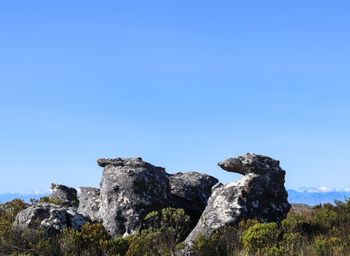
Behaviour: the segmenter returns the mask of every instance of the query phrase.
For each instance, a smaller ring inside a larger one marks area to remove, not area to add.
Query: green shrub
[[[27,256],[59,256],[63,255],[80,256],[112,256],[119,255],[138,256],[157,255],[161,256],[174,255],[176,250],[183,247],[182,240],[188,235],[190,219],[182,209],[167,208],[162,210],[149,213],[145,218],[147,225],[144,229],[126,238],[112,238],[101,223],[84,224],[80,230],[66,229],[62,231],[55,237],[49,237],[42,231],[29,230],[23,231],[12,229],[12,224],[18,212],[29,206],[21,200],[17,199],[5,204],[0,204],[0,255]],[[322,255],[339,256],[345,256],[350,255],[350,200],[343,202],[337,202],[333,205],[329,204],[320,205],[308,212],[291,212],[281,224],[273,223],[259,223],[255,220],[244,220],[234,227],[224,227],[217,230],[209,237],[201,235],[196,238],[193,244],[193,255],[198,256],[205,256],[218,255],[222,256],[243,255],[276,255],[297,256],[301,255],[314,256]],[[49,202],[48,197],[41,200]]]
[[[165,208],[159,211],[155,211],[151,212],[144,217],[147,223],[147,229],[141,231],[130,238],[130,247],[126,255],[174,255],[178,245],[185,237],[189,233],[190,217],[186,215],[184,209]]]
[[[99,245],[102,251],[103,255],[108,256],[121,256],[126,255],[127,252],[129,248],[129,240],[121,237],[117,237],[119,238],[116,238],[108,240],[104,240],[100,241],[100,245]]]
[[[194,255],[199,256],[204,256],[217,255],[226,256],[236,255],[241,250],[242,246],[240,240],[240,236],[241,230],[237,227],[233,227],[227,226],[222,228],[221,228],[216,231],[209,237],[201,235],[195,238],[193,243],[193,247]]]
[[[125,255],[128,248],[128,243],[126,239],[120,238],[113,239],[110,235],[105,229],[103,225],[99,223],[93,224],[88,223],[83,225],[80,231],[74,230],[70,228],[63,230],[60,236],[59,242],[62,253],[67,256],[74,255],[92,255],[90,256],[99,255]]]
[[[169,207],[170,208],[165,208],[159,211],[154,211],[147,214],[144,219],[145,219],[149,227],[157,229],[161,229],[162,231],[167,232],[170,239],[176,244],[182,240],[189,233],[190,217],[186,215],[184,209],[177,209]]]
[[[320,223],[314,220],[316,216],[310,216],[307,214],[303,215],[295,213],[289,213],[286,219],[285,219],[281,222],[283,229],[285,233],[299,233],[300,235],[307,236],[307,240],[313,236],[322,232],[323,228],[320,224]]]
[[[313,220],[313,222],[319,225],[324,229],[326,230],[331,228],[332,227],[337,224],[338,216],[336,212],[337,211],[334,211],[332,206],[326,205],[325,206],[316,210]]]
[[[48,203],[58,205],[63,205],[63,204],[62,200],[61,200],[57,198],[51,198],[47,196],[43,196],[45,197],[42,197],[39,199],[39,203]]]
[[[66,256],[75,255],[80,255],[80,251],[82,250],[83,243],[82,239],[81,234],[79,231],[69,228],[67,228],[62,231],[60,235],[59,242],[62,253]]]
[[[260,223],[252,226],[243,232],[242,237],[242,243],[245,251],[251,254],[260,255],[266,255],[264,254],[273,255],[280,255],[281,251],[278,245],[281,239],[281,232],[276,223]]]
[[[244,219],[239,222],[238,226],[240,233],[241,233],[249,228],[254,225],[259,223],[259,221],[255,219]]]
[[[283,238],[283,239],[280,243],[280,248],[282,248],[285,255],[291,255],[296,256],[303,255],[303,253],[307,251],[307,248],[309,245],[308,239],[300,233],[294,232],[296,233],[290,232],[286,233],[284,233]]]
[[[171,250],[164,240],[163,242],[164,236],[160,230],[158,229],[149,228],[133,235],[133,236],[129,238],[130,246],[128,250],[126,256],[164,256],[171,255]]]
[[[349,244],[345,241],[342,239],[337,237],[333,237],[317,236],[314,240],[312,247],[313,253],[316,255],[324,256],[335,255],[349,255],[350,250],[349,249]]]
[[[16,199],[0,205],[0,252],[9,254],[13,252],[19,253],[23,253],[27,251],[29,247],[28,242],[28,238],[26,238],[22,232],[14,231],[12,228],[12,224],[18,212],[24,209],[28,206],[23,200],[19,199]]]
[[[58,243],[57,239],[53,238],[42,238],[40,239],[34,243],[30,243],[30,246],[33,251],[33,252],[35,255],[46,256],[57,256],[61,255],[60,246]]]

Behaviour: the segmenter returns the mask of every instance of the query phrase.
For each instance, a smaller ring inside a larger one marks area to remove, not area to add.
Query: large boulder
[[[75,208],[71,207],[67,207],[51,204],[44,203],[31,206],[23,210],[18,213],[13,224],[15,229],[24,230],[41,230],[50,235],[53,235],[66,228],[80,229],[80,227],[88,221],[86,218],[78,213]]]
[[[89,217],[92,221],[96,221],[100,220],[98,213],[99,212],[101,200],[100,195],[100,189],[91,187],[80,187],[79,202],[78,212],[86,217]]]
[[[209,236],[216,230],[227,225],[236,225],[242,219],[254,218],[262,222],[280,221],[285,218],[290,208],[287,198],[288,194],[284,187],[285,177],[285,172],[280,166],[278,161],[266,156],[251,154],[247,154],[236,158],[230,158],[217,164],[226,171],[239,173],[244,175],[240,180],[223,185],[219,184],[213,188],[213,192],[208,201],[208,204],[201,217],[197,225],[186,239],[185,243],[190,246],[195,238],[199,235]]]
[[[185,173],[180,172],[169,175],[169,181],[175,209],[176,208],[183,208],[188,215],[190,215],[193,222],[197,223],[199,219],[207,204],[208,199],[211,194],[213,186],[218,183],[218,179],[208,175],[196,172],[187,172]]]
[[[130,234],[143,226],[144,222],[144,218],[147,213],[167,207],[172,205],[172,197],[170,191],[170,187],[168,178],[164,168],[154,166],[144,161],[140,158],[117,158],[115,159],[99,159],[98,164],[102,167],[104,167],[102,179],[100,185],[100,193],[101,199],[100,208],[98,214],[107,230],[113,235],[125,235]]]
[[[53,183],[51,183],[51,193],[49,197],[52,200],[57,202],[62,205],[67,206],[72,206],[77,207],[78,205],[77,190],[74,188],[68,187],[64,185]]]

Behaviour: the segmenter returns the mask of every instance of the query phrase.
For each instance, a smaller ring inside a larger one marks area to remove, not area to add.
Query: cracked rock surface
[[[13,224],[15,228],[24,229],[38,229],[43,230],[49,234],[54,234],[67,227],[78,229],[86,222],[95,221],[101,222],[112,236],[122,236],[131,234],[145,226],[144,217],[150,212],[169,207],[182,208],[191,216],[193,229],[186,239],[184,252],[190,251],[193,240],[199,235],[209,236],[216,230],[227,225],[237,225],[241,219],[253,218],[263,222],[280,221],[285,218],[290,208],[287,198],[288,194],[284,186],[285,180],[285,172],[280,166],[280,162],[264,155],[248,154],[227,159],[217,164],[223,169],[229,172],[235,172],[244,176],[240,179],[224,185],[212,176],[196,172],[182,172],[171,174],[166,173],[164,168],[155,166],[144,161],[140,158],[103,158],[97,160],[98,165],[104,168],[99,188],[81,187],[78,199],[76,189],[58,184],[51,184],[52,193],[49,198],[61,203],[63,205],[56,205],[48,203],[39,203],[19,212]]]
[[[14,228],[22,230],[28,229],[41,230],[48,234],[56,234],[60,231],[64,229],[69,227],[75,229],[80,229],[80,227],[88,221],[86,218],[78,213],[75,208],[71,207],[58,206],[53,204],[44,203],[31,206],[23,210],[18,213],[13,224]]]
[[[78,206],[77,190],[74,188],[66,186],[61,184],[51,183],[51,193],[49,197],[50,199],[57,200],[63,205],[66,206]]]
[[[170,186],[175,208],[183,208],[187,214],[191,216],[194,223],[198,222],[199,218],[204,210],[207,204],[208,199],[211,194],[213,186],[218,183],[218,179],[208,175],[197,172],[186,172],[184,173],[181,172],[169,175],[169,180]]]
[[[168,178],[164,168],[154,166],[144,161],[140,158],[118,158],[114,159],[99,159],[98,164],[104,168],[100,188],[101,201],[98,215],[106,229],[114,236],[130,234],[142,227],[145,215],[151,211],[159,210],[172,205],[172,197],[170,191],[170,187]]]
[[[78,212],[84,216],[89,218],[93,221],[97,221],[100,220],[99,216],[99,212],[101,200],[100,195],[100,189],[91,187],[80,187],[79,202]]]
[[[290,208],[290,205],[287,200],[288,195],[284,186],[285,178],[285,172],[280,166],[278,161],[266,156],[251,154],[247,154],[234,158],[230,158],[218,164],[222,169],[231,172],[235,172],[244,175],[240,180],[229,183],[225,185],[219,184],[213,188],[213,192],[203,213],[198,223],[187,238],[185,243],[190,246],[195,238],[200,234],[205,236],[209,236],[216,230],[226,225],[236,225],[242,219],[254,218],[262,222],[280,221],[285,218]]]

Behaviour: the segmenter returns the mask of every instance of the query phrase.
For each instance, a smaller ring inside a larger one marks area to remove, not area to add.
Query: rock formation
[[[144,216],[151,211],[159,210],[172,205],[172,199],[170,191],[170,187],[168,178],[164,168],[154,166],[144,161],[140,158],[117,158],[115,159],[99,159],[98,164],[102,167],[104,167],[102,179],[100,185],[101,202],[98,214],[107,230],[113,235],[123,235],[130,234],[142,227]]]
[[[184,208],[187,214],[191,216],[192,222],[196,224],[207,203],[208,198],[211,194],[211,188],[219,181],[215,178],[208,175],[195,172],[167,174],[163,168],[154,166],[144,161],[140,158],[118,158],[114,159],[98,159],[99,166],[104,167],[101,183],[101,189],[84,187],[81,187],[81,192],[79,196],[79,205],[78,212],[94,221],[102,221],[106,228],[114,235],[120,235],[129,234],[143,226],[145,215],[151,211],[158,210],[165,207]]]
[[[254,218],[263,222],[280,221],[285,218],[290,208],[287,198],[287,193],[284,186],[285,172],[280,166],[278,161],[265,156],[250,154],[234,158],[230,158],[218,164],[222,169],[244,175],[240,180],[223,185],[215,177],[195,172],[168,174],[164,168],[158,167],[144,161],[140,158],[129,158],[101,159],[97,161],[99,166],[103,167],[103,173],[99,188],[81,187],[81,192],[79,196],[79,206],[77,209],[77,190],[58,184],[51,184],[52,192],[49,198],[53,202],[58,202],[62,205],[56,205],[48,203],[40,203],[33,205],[18,213],[14,223],[14,228],[25,229],[39,229],[44,230],[48,233],[55,233],[67,227],[78,229],[85,223],[89,221],[101,221],[107,230],[114,236],[128,235],[144,227],[144,218],[149,212],[159,210],[167,207],[182,208],[191,216],[194,228],[185,241],[186,249],[190,251],[192,242],[199,234],[208,236],[218,229],[226,225],[236,225],[241,219]]]
[[[199,235],[209,236],[216,230],[226,225],[235,225],[242,219],[254,218],[263,222],[280,221],[285,218],[290,208],[290,205],[287,200],[288,195],[284,186],[285,171],[279,165],[279,161],[273,159],[269,157],[252,154],[248,154],[235,158],[230,158],[218,164],[223,169],[230,172],[235,172],[244,175],[240,180],[229,183],[225,185],[219,184],[213,188],[213,192],[203,213],[198,223],[187,238],[185,242],[189,247],[193,240]]]
[[[49,195],[49,199],[58,204],[48,203],[38,203],[23,210],[18,213],[13,224],[14,228],[22,230],[27,229],[42,230],[49,234],[55,234],[61,230],[68,227],[75,229],[79,229],[84,224],[89,221],[89,219],[78,213],[76,207],[78,202],[76,189],[59,184],[51,183],[51,194]]]
[[[73,188],[65,186],[60,184],[52,183],[51,186],[51,193],[49,197],[49,198],[59,202],[63,205],[66,206],[77,206],[79,202],[78,201],[77,194],[77,190]]]
[[[88,221],[88,220],[78,213],[75,208],[71,207],[65,207],[52,204],[44,203],[31,206],[19,212],[15,219],[14,224],[14,228],[22,230],[28,229],[41,230],[45,231],[48,234],[55,234],[65,228],[70,227],[74,229],[78,229],[84,224]]]
[[[78,212],[86,217],[88,217],[93,221],[95,221],[100,220],[98,212],[99,212],[101,199],[100,198],[100,189],[96,188],[88,187],[80,187],[79,202]]]
[[[184,173],[181,172],[169,175],[169,181],[171,189],[171,193],[173,198],[175,208],[183,208],[187,214],[191,216],[192,220],[195,224],[199,219],[207,204],[208,198],[210,197],[212,188],[214,185],[218,183],[218,180],[212,176],[196,172],[190,172]]]

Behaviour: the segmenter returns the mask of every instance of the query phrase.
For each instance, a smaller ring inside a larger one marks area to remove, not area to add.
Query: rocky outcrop
[[[100,189],[96,188],[88,187],[80,187],[79,202],[78,212],[83,215],[83,216],[88,217],[93,221],[95,221],[99,220],[99,214],[98,214],[100,207],[101,200],[100,195]]]
[[[238,173],[245,175],[242,179],[243,183],[242,198],[244,202],[243,206],[247,209],[242,216],[245,218],[254,218],[263,222],[268,222],[275,221],[279,222],[285,218],[291,206],[288,202],[288,194],[284,186],[285,180],[285,171],[280,166],[280,162],[264,155],[249,154],[235,158],[230,158],[218,164],[223,169],[230,172],[235,172],[236,169]],[[242,184],[239,180],[238,183]]]
[[[208,198],[210,197],[213,186],[218,183],[218,180],[212,176],[196,172],[188,172],[184,173],[180,172],[173,174],[169,175],[169,181],[175,209],[176,208],[183,208],[186,212],[191,218],[194,223],[197,223],[199,219],[207,204]]]
[[[51,186],[51,193],[49,197],[51,199],[58,202],[62,205],[67,206],[72,206],[77,207],[78,205],[77,190],[73,188],[65,186],[60,184],[52,183]]]
[[[51,185],[51,193],[49,196],[49,201],[54,203],[38,203],[23,210],[18,213],[13,224],[14,228],[22,230],[28,229],[41,230],[50,235],[52,234],[56,234],[61,230],[68,227],[75,229],[80,229],[81,226],[90,220],[89,218],[85,217],[77,212],[78,201],[76,189],[59,184],[53,183]]]
[[[168,178],[164,168],[154,166],[144,161],[140,158],[117,158],[115,159],[99,159],[98,164],[102,167],[104,167],[102,179],[100,185],[101,204],[98,214],[107,230],[113,235],[123,235],[130,234],[142,227],[144,216],[151,211],[159,210],[172,205],[172,197],[170,191],[170,187]]]
[[[156,167],[144,161],[140,158],[118,158],[114,159],[98,159],[99,166],[104,167],[103,176],[101,182],[101,189],[84,187],[81,187],[81,192],[79,196],[79,205],[78,212],[94,221],[102,221],[106,228],[114,235],[122,235],[129,234],[141,228],[144,224],[144,216],[151,211],[158,210],[165,207],[184,208],[186,213],[190,215],[193,223],[196,224],[207,203],[207,201],[211,193],[211,188],[219,181],[215,178],[208,175],[195,172],[167,174],[163,168]]]
[[[223,185],[219,184],[213,188],[213,192],[203,213],[197,225],[186,239],[185,243],[190,246],[193,240],[200,234],[208,237],[214,231],[226,225],[235,225],[242,219],[254,218],[262,222],[279,221],[285,218],[290,208],[290,205],[287,200],[288,195],[284,187],[285,177],[285,172],[279,165],[279,161],[273,159],[269,157],[252,154],[248,154],[235,158],[230,158],[218,164],[223,169],[230,172],[235,172],[244,175],[240,180]]]
[[[48,233],[55,233],[67,227],[78,229],[85,223],[89,221],[100,221],[113,236],[128,235],[144,227],[145,223],[144,218],[149,212],[159,210],[167,207],[182,208],[191,216],[194,228],[185,241],[186,250],[190,251],[192,242],[199,234],[208,236],[221,227],[228,225],[235,225],[242,219],[254,218],[263,222],[280,221],[285,218],[290,208],[287,198],[287,193],[284,187],[285,172],[280,166],[278,161],[266,156],[250,154],[234,158],[230,158],[217,164],[223,169],[229,172],[234,172],[244,175],[240,180],[223,185],[215,177],[195,172],[168,174],[164,168],[158,167],[144,161],[140,158],[104,158],[97,161],[104,170],[99,188],[81,187],[78,206],[77,190],[62,185],[52,184],[52,193],[49,197],[48,203],[56,202],[63,205],[43,203],[33,205],[18,213],[13,227],[20,229],[34,229],[43,230]]]
[[[31,206],[23,210],[18,213],[13,224],[15,229],[23,230],[32,229],[37,230],[41,230],[50,235],[58,234],[57,233],[65,228],[70,227],[74,229],[80,229],[80,227],[88,221],[88,220],[78,213],[75,208],[71,207],[66,207],[50,204],[44,203],[46,204],[39,204]]]

